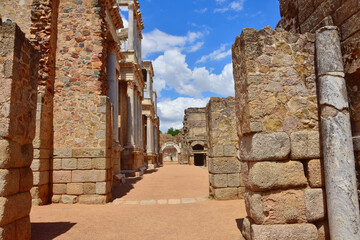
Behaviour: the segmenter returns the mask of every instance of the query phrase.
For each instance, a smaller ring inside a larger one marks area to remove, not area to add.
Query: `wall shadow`
[[[126,180],[125,184],[121,184],[113,187],[111,191],[113,200],[121,198],[126,195],[133,189],[134,189],[134,185],[139,181],[142,180],[143,176],[139,177],[127,177]],[[143,174],[146,175],[154,173],[155,173],[159,170],[157,169],[154,169],[150,170],[145,170],[147,171]]]
[[[49,240],[54,239],[70,230],[77,223],[65,222],[41,222],[39,223],[31,223],[31,239],[34,240]]]
[[[241,219],[235,219],[237,226],[240,232],[242,231],[244,218],[239,218]]]

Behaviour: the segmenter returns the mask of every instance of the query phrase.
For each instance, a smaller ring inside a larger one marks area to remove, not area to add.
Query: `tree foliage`
[[[179,129],[175,129],[171,127],[171,128],[168,129],[167,134],[172,134],[170,135],[175,136],[179,134],[180,130]]]

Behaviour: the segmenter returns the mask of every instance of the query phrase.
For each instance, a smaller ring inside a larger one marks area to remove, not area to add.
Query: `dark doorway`
[[[194,154],[194,165],[197,166],[204,166],[204,164],[205,154]]]

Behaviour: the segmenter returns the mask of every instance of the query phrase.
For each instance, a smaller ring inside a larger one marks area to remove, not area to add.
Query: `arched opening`
[[[198,144],[194,146],[193,145],[194,159],[194,165],[197,166],[204,166],[205,164],[205,154],[203,153],[204,149],[204,147],[202,145]]]

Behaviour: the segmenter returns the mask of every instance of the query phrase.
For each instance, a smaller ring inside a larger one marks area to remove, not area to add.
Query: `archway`
[[[191,149],[193,149],[194,157],[194,165],[197,166],[205,166],[205,162],[206,156],[204,152],[204,146],[200,145],[201,144],[197,144]]]
[[[178,162],[179,160],[180,150],[180,148],[177,144],[173,143],[166,143],[161,147],[160,152],[162,154],[162,158],[163,162]]]

